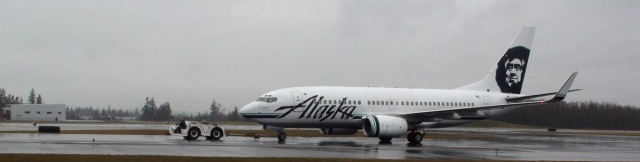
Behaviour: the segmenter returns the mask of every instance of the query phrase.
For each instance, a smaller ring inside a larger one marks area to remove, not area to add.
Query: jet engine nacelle
[[[408,129],[408,125],[405,119],[399,117],[384,115],[370,115],[372,116],[366,116],[363,120],[363,131],[366,136],[371,137],[396,137],[401,136],[406,134]]]
[[[320,128],[320,132],[323,134],[332,135],[352,135],[356,133],[357,131],[357,129],[343,128]]]

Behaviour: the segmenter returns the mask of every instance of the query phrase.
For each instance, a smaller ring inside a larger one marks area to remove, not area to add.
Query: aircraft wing
[[[510,98],[504,99],[508,102],[518,102],[523,101],[529,99],[541,97],[546,96],[553,95],[557,93],[558,92],[553,92],[549,93],[545,93],[532,95],[529,95],[523,96]],[[569,92],[579,91],[583,89],[573,89],[568,91]]]
[[[435,110],[424,111],[407,113],[395,114],[410,119],[423,119],[428,118],[437,117],[441,115],[450,115],[454,113],[464,114],[464,112],[471,112],[479,110],[494,109],[514,108],[528,105],[532,105],[550,103],[562,101],[566,96],[568,92],[573,91],[570,88],[577,75],[577,72],[574,72],[559,91],[555,93],[555,96],[551,99],[544,101],[544,100],[532,102],[526,102],[512,103],[497,105],[492,105],[476,107],[469,107],[455,108]],[[467,119],[476,119],[478,120],[485,119],[488,117],[478,116],[466,116]],[[461,116],[461,120],[465,118],[465,116]]]

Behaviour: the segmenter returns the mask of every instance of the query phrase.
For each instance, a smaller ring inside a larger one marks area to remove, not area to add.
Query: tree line
[[[152,98],[146,97],[145,103],[141,109],[136,109],[132,111],[120,109],[112,109],[110,105],[106,108],[80,107],[70,108],[72,107],[67,107],[67,119],[72,120],[90,119],[97,120],[118,120],[117,117],[139,117],[135,120],[142,121],[161,121],[182,120],[205,121],[241,121],[245,119],[240,116],[237,106],[232,109],[223,108],[221,104],[216,102],[214,98],[208,112],[199,112],[186,114],[186,112],[173,114],[169,103],[166,102],[157,107],[155,98],[151,97]]]
[[[519,124],[555,128],[584,129],[601,129],[624,130],[640,130],[640,110],[638,106],[623,105],[612,103],[602,103],[590,101],[582,102],[563,102],[552,104],[548,104],[528,106],[514,110],[504,115],[492,119],[494,120]]]
[[[208,111],[201,112],[197,112],[196,115],[192,114],[188,114],[184,113],[180,114],[175,114],[175,119],[182,120],[205,121],[246,121],[246,119],[240,116],[239,111],[237,106],[236,105],[233,109],[229,108],[229,109],[225,108],[219,103],[214,99],[213,100]]]
[[[66,119],[71,120],[91,119],[96,120],[118,120],[117,117],[137,117],[141,115],[138,109],[133,111],[120,109],[112,109],[110,105],[106,109],[102,108],[84,107],[77,107],[73,108],[68,106],[66,110]]]

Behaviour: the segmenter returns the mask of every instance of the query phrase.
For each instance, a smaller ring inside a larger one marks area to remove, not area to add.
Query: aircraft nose
[[[242,107],[239,111],[240,114],[243,115],[241,114],[251,113],[253,110],[255,106],[255,103],[253,102],[250,103]]]

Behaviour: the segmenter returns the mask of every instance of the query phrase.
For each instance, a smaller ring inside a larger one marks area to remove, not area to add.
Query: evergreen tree
[[[150,103],[148,96],[146,99],[145,97],[145,104],[142,108],[141,110],[142,112],[141,116],[138,118],[141,120],[150,120],[151,118],[152,113],[150,107],[149,103]]]
[[[212,104],[210,106],[210,113],[209,117],[211,118],[211,121],[219,120],[218,119],[217,117],[221,114],[219,114],[220,109],[220,105],[217,103],[216,103],[215,99],[213,99]]]
[[[40,93],[37,97],[36,102],[36,104],[43,104],[43,101],[41,96]]]
[[[36,98],[34,89],[32,87],[32,89],[29,96],[28,100],[29,104],[35,104],[36,102]]]
[[[151,111],[151,116],[150,120],[158,120],[157,113],[157,109],[158,111],[154,97],[152,97],[149,103],[150,113]]]
[[[164,121],[172,119],[171,112],[170,104],[168,102],[164,102],[166,103],[161,104],[158,110],[157,116],[158,114],[158,120]]]
[[[241,120],[239,113],[238,107],[237,106],[233,108],[235,109],[229,113],[228,118],[231,121],[237,121]]]

